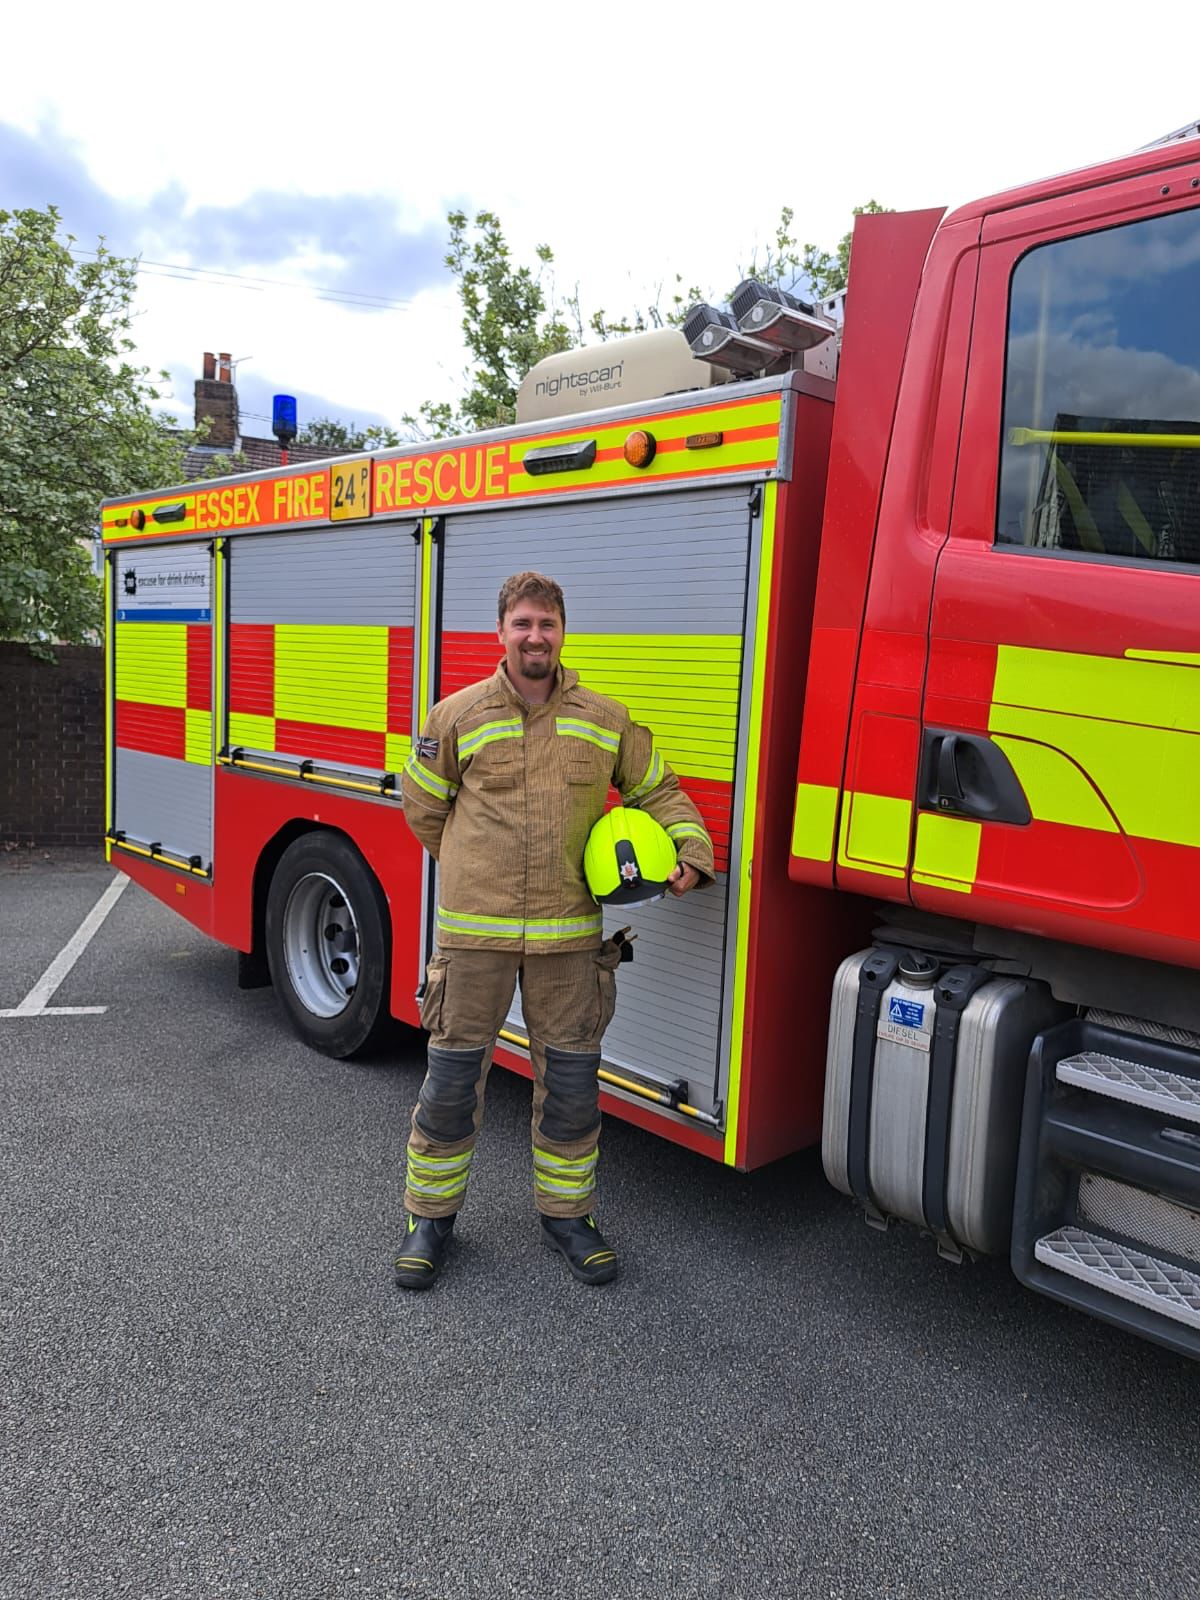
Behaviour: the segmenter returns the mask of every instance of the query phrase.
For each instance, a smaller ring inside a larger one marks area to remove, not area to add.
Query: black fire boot
[[[560,1252],[565,1258],[572,1274],[580,1282],[591,1285],[608,1283],[617,1275],[618,1263],[616,1253],[607,1243],[591,1217],[556,1218],[543,1215],[541,1219],[542,1239],[547,1248]]]
[[[441,1218],[428,1218],[411,1215],[407,1217],[405,1237],[402,1248],[395,1261],[395,1278],[398,1285],[407,1289],[424,1290],[432,1286],[440,1272],[447,1245],[450,1239],[457,1214]]]

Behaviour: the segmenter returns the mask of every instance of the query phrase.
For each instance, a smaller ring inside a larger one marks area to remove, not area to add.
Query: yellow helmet
[[[653,818],[639,810],[614,807],[591,830],[584,853],[584,871],[588,887],[595,900],[605,904],[631,906],[660,899],[666,891],[668,877],[678,863],[675,847],[666,832]]]

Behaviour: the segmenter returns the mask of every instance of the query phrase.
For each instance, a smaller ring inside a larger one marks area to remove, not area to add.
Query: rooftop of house
[[[204,443],[188,447],[184,457],[184,478],[190,481],[201,477],[210,470],[215,458],[222,458],[221,473],[237,474],[269,470],[281,466],[281,447],[276,439],[241,434],[237,391],[230,354],[205,352],[203,359],[203,376],[195,381],[195,429],[204,433]],[[330,453],[326,447],[291,443],[288,447],[288,463],[329,459]]]

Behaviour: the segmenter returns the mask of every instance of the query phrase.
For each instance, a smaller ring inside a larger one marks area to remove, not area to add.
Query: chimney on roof
[[[239,433],[238,403],[230,354],[222,352],[217,358],[210,352],[205,352],[203,358],[203,377],[195,381],[195,425],[198,431],[208,424],[203,442],[218,449],[233,450],[237,448]]]

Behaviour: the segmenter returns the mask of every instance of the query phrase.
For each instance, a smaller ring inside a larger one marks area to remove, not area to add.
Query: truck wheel
[[[265,923],[266,947],[272,981],[296,1033],[310,1046],[335,1058],[348,1058],[379,1043],[391,1024],[388,1002],[391,956],[390,920],[385,896],[357,850],[346,839],[330,833],[314,833],[295,840],[282,854],[269,886]]]

